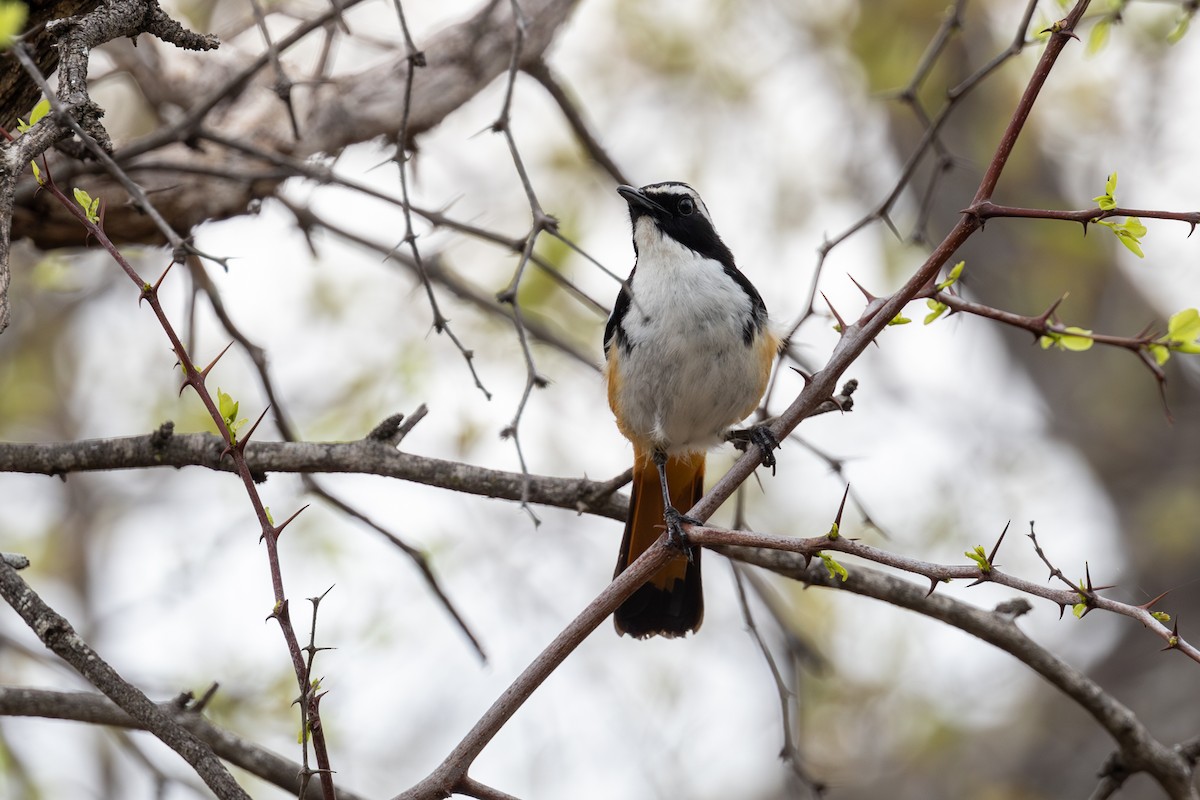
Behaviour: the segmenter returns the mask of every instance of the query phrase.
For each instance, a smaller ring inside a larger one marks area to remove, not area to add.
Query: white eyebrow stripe
[[[651,198],[664,196],[677,197],[686,196],[691,198],[695,203],[705,219],[712,223],[712,218],[705,204],[695,189],[682,182],[669,182],[661,184],[652,184],[641,188]]]
[[[645,187],[643,189],[649,193],[679,195],[686,195],[695,197],[697,192],[689,186],[681,183],[667,183],[665,184],[655,184]]]

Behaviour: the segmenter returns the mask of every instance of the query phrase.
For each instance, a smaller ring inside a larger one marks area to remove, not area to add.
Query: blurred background
[[[1139,604],[1162,592],[1185,637],[1200,608],[1200,411],[1197,363],[1177,355],[1166,364],[1170,425],[1152,375],[1127,351],[1052,351],[983,319],[952,316],[923,327],[924,303],[911,305],[912,325],[889,328],[847,374],[860,380],[853,413],[809,419],[782,448],[778,470],[744,486],[747,522],[759,531],[808,537],[828,530],[847,479],[860,502],[848,509],[842,532],[909,556],[949,563],[1013,525],[998,559],[1005,570],[1038,581],[1046,571],[1022,535],[1033,520],[1045,552],[1066,574],[1116,586],[1105,594]],[[888,3],[698,0],[586,0],[558,33],[548,61],[611,156],[635,184],[684,179],[700,191],[723,237],[783,328],[805,313],[819,247],[880,206],[925,129],[913,106],[898,102],[947,12],[946,0]],[[324,720],[339,783],[371,796],[392,796],[432,770],[508,683],[610,579],[622,527],[615,521],[536,507],[539,526],[517,505],[371,476],[333,475],[322,482],[423,552],[490,657],[483,665],[408,559],[373,531],[317,501],[282,537],[283,572],[298,630],[307,630],[305,598],[330,591],[317,622]],[[158,699],[222,684],[210,708],[216,722],[298,759],[295,679],[275,623],[266,557],[245,491],[232,476],[188,468],[47,477],[0,475],[0,548],[31,556],[25,578],[127,678]],[[796,744],[831,798],[1055,798],[1088,796],[1112,743],[1096,724],[1018,662],[959,631],[883,604],[770,579],[782,617],[752,601],[756,620],[796,694]],[[519,472],[517,450],[498,435],[517,413],[527,374],[515,329],[439,290],[439,300],[493,398],[479,392],[454,344],[433,332],[425,292],[409,272],[323,228],[306,239],[280,201],[268,198],[254,214],[198,227],[197,247],[232,259],[228,271],[208,268],[233,320],[265,351],[283,403],[304,440],[357,440],[389,414],[430,407],[402,450]],[[472,776],[523,798],[774,798],[804,796],[779,758],[783,721],[770,670],[745,627],[728,563],[708,555],[705,627],[687,641],[627,641],[603,625],[561,666],[478,759]],[[1122,206],[1194,210],[1200,50],[1194,34],[1171,43],[1180,3],[1097,3],[1051,76],[995,195],[1000,204],[1088,209],[1114,170]],[[193,392],[179,397],[173,354],[131,285],[99,250],[38,251],[26,243],[14,258],[13,324],[0,338],[0,439],[45,442],[143,434],[172,419],[178,431],[213,430]],[[1200,302],[1197,246],[1184,225],[1150,221],[1139,260],[1103,230],[1046,222],[994,220],[964,248],[963,294],[1002,309],[1036,315],[1065,293],[1063,322],[1125,336]],[[531,351],[549,386],[534,393],[521,417],[521,443],[530,473],[607,480],[630,466],[631,450],[612,424],[600,376],[602,326],[619,284],[578,253],[545,236],[538,253],[603,308],[581,301],[539,270],[527,270],[518,293],[523,312],[587,354],[583,361],[534,341]],[[897,289],[967,205],[1042,47],[1033,43],[966,95],[889,217],[899,236],[875,221],[829,253],[818,286],[845,319],[856,318],[864,302],[849,276],[879,295]],[[59,721],[0,719],[0,796],[37,798],[204,797],[178,759],[150,737]],[[1200,670],[1129,620],[1097,612],[1080,621],[1038,600],[1020,625],[1039,642],[1095,679],[1169,744],[1197,734]],[[633,266],[626,207],[538,82],[521,75],[515,86],[512,129],[541,205],[586,253],[622,277]],[[420,139],[409,182],[415,202],[512,238],[529,231],[529,207],[503,138],[488,131],[504,101],[503,77]],[[1019,36],[1025,3],[963,3],[962,25],[915,94],[928,112]],[[343,229],[392,248],[405,234],[399,210],[359,193],[293,179],[278,194]],[[420,228],[419,246],[489,295],[508,287],[518,260],[512,252],[450,230]],[[0,680],[7,684],[86,689],[10,612],[0,613]],[[366,3],[347,14],[357,45],[336,51],[336,70],[349,73],[384,60],[402,40],[391,3]],[[152,128],[140,90],[101,51],[95,96],[119,145]],[[196,360],[205,364],[230,338],[182,274],[164,283],[164,306],[177,324],[193,319]],[[168,4],[194,28],[240,32],[222,45],[251,57],[262,49],[243,2]],[[335,170],[396,197],[400,187],[389,147],[365,143],[340,154]],[[235,345],[211,379],[254,420],[267,402],[248,356]],[[799,365],[819,368],[837,340],[821,299],[792,339]],[[476,10],[469,0],[404,4],[417,43]],[[309,500],[297,476],[275,474],[259,489],[278,520]],[[781,369],[766,407],[780,412],[803,386],[798,374]],[[1014,594],[992,586],[943,590],[986,608]],[[142,274],[154,276],[171,257],[164,249],[129,248]],[[1042,1],[1027,33],[1033,35],[1065,12]],[[793,635],[818,657],[800,664],[783,645]],[[1162,796],[1139,775],[1120,797]],[[239,773],[255,798],[286,794]],[[710,456],[710,482],[733,460],[724,452]],[[286,3],[290,15],[312,16],[318,5]],[[303,46],[288,56],[302,66],[316,55]],[[730,523],[732,502],[714,520]]]

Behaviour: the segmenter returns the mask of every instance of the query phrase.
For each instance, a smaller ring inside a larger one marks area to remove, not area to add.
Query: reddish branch
[[[784,438],[822,403],[833,397],[838,379],[902,308],[930,285],[953,254],[982,224],[980,217],[966,213],[902,288],[885,300],[873,300],[855,323],[843,327],[842,337],[825,367],[808,380],[806,387],[772,427],[778,438]],[[441,797],[461,786],[474,759],[505,722],[565,656],[564,648],[574,647],[599,621],[593,612],[597,603],[610,610],[641,583],[627,580],[630,571],[625,572],[549,646],[506,691],[432,775],[399,797],[407,799]],[[973,207],[989,201],[1019,136],[1043,86],[1064,46],[1074,37],[1073,30],[1088,6],[1088,0],[1080,0],[1064,20],[1054,26],[1044,51],[1002,137],[973,200]],[[702,520],[707,519],[759,465],[759,459],[752,453],[742,457],[687,515]],[[676,554],[664,546],[649,549],[631,568],[640,577],[651,573],[644,562],[654,554]],[[1178,789],[1178,776],[1151,770],[1169,791]],[[1028,662],[1038,670],[1039,662],[1033,658]],[[1038,648],[1046,658],[1054,658]]]
[[[1195,758],[1185,746],[1171,748],[1155,739],[1130,709],[1119,702],[1088,677],[1034,642],[1017,627],[1011,614],[979,609],[941,594],[932,594],[912,583],[864,566],[855,566],[845,580],[832,576],[821,562],[805,565],[803,558],[777,550],[735,548],[725,552],[730,556],[809,584],[846,591],[880,600],[939,620],[976,636],[992,645],[1009,653],[1039,674],[1089,713],[1117,742],[1120,765],[1130,772],[1146,771],[1173,800],[1196,800],[1200,796],[1192,784]],[[697,535],[703,538],[716,531],[696,529]]]
[[[1200,212],[1177,212],[1158,210],[1117,207],[1107,210],[1096,208],[1070,211],[1066,210],[1042,209],[1004,206],[995,204],[989,201],[982,201],[967,208],[964,212],[984,221],[996,218],[1044,219],[1074,222],[1083,225],[1086,231],[1087,225],[1098,220],[1121,216],[1159,219],[1185,222],[1189,224],[1189,237],[1200,222]]]
[[[77,202],[69,198],[57,187],[46,169],[44,187],[97,241],[111,256],[140,291],[139,302],[147,302],[171,344],[184,375],[184,386],[194,390],[216,425],[225,445],[222,457],[229,457],[242,481],[258,521],[266,547],[275,602],[270,616],[278,621],[292,660],[300,691],[300,704],[304,736],[311,734],[325,799],[334,800],[332,771],[328,762],[318,707],[319,697],[312,690],[304,655],[291,622],[289,604],[284,588],[278,552],[278,539],[284,529],[303,508],[279,525],[273,523],[257,490],[254,476],[244,455],[245,448],[262,417],[240,438],[235,436],[206,385],[207,377],[225,351],[202,369],[197,368],[159,302],[158,289],[170,270],[170,264],[154,284],[145,281],[107,236],[101,225],[93,221]]]
[[[1177,629],[1167,628],[1150,610],[1158,599],[1142,605],[1134,605],[1101,597],[1098,593],[1102,588],[1090,586],[1090,576],[1081,587],[1056,570],[1053,574],[1068,585],[1069,589],[1056,589],[1003,572],[993,564],[999,541],[987,560],[989,566],[986,570],[976,564],[952,565],[938,564],[893,553],[841,536],[821,536],[805,538],[794,538],[749,532],[696,527],[690,530],[689,535],[695,543],[715,547],[762,548],[796,553],[802,556],[805,564],[813,557],[824,551],[842,552],[875,563],[923,576],[930,580],[929,594],[933,593],[940,583],[956,580],[971,580],[977,583],[993,583],[1009,587],[1028,595],[1046,599],[1059,606],[1060,610],[1082,604],[1088,609],[1102,609],[1135,619],[1163,641],[1168,649],[1177,650],[1200,664],[1200,649],[1180,637]]]

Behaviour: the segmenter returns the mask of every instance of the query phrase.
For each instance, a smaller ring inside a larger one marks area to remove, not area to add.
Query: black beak
[[[662,205],[651,199],[642,190],[626,185],[619,185],[616,190],[627,202],[634,210],[641,209],[656,214],[667,214],[666,210]]]

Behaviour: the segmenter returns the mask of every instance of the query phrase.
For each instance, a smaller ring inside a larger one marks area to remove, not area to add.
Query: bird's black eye
[[[677,207],[678,213],[682,216],[690,216],[695,210],[695,205],[691,198],[687,197],[683,197],[679,202]]]

